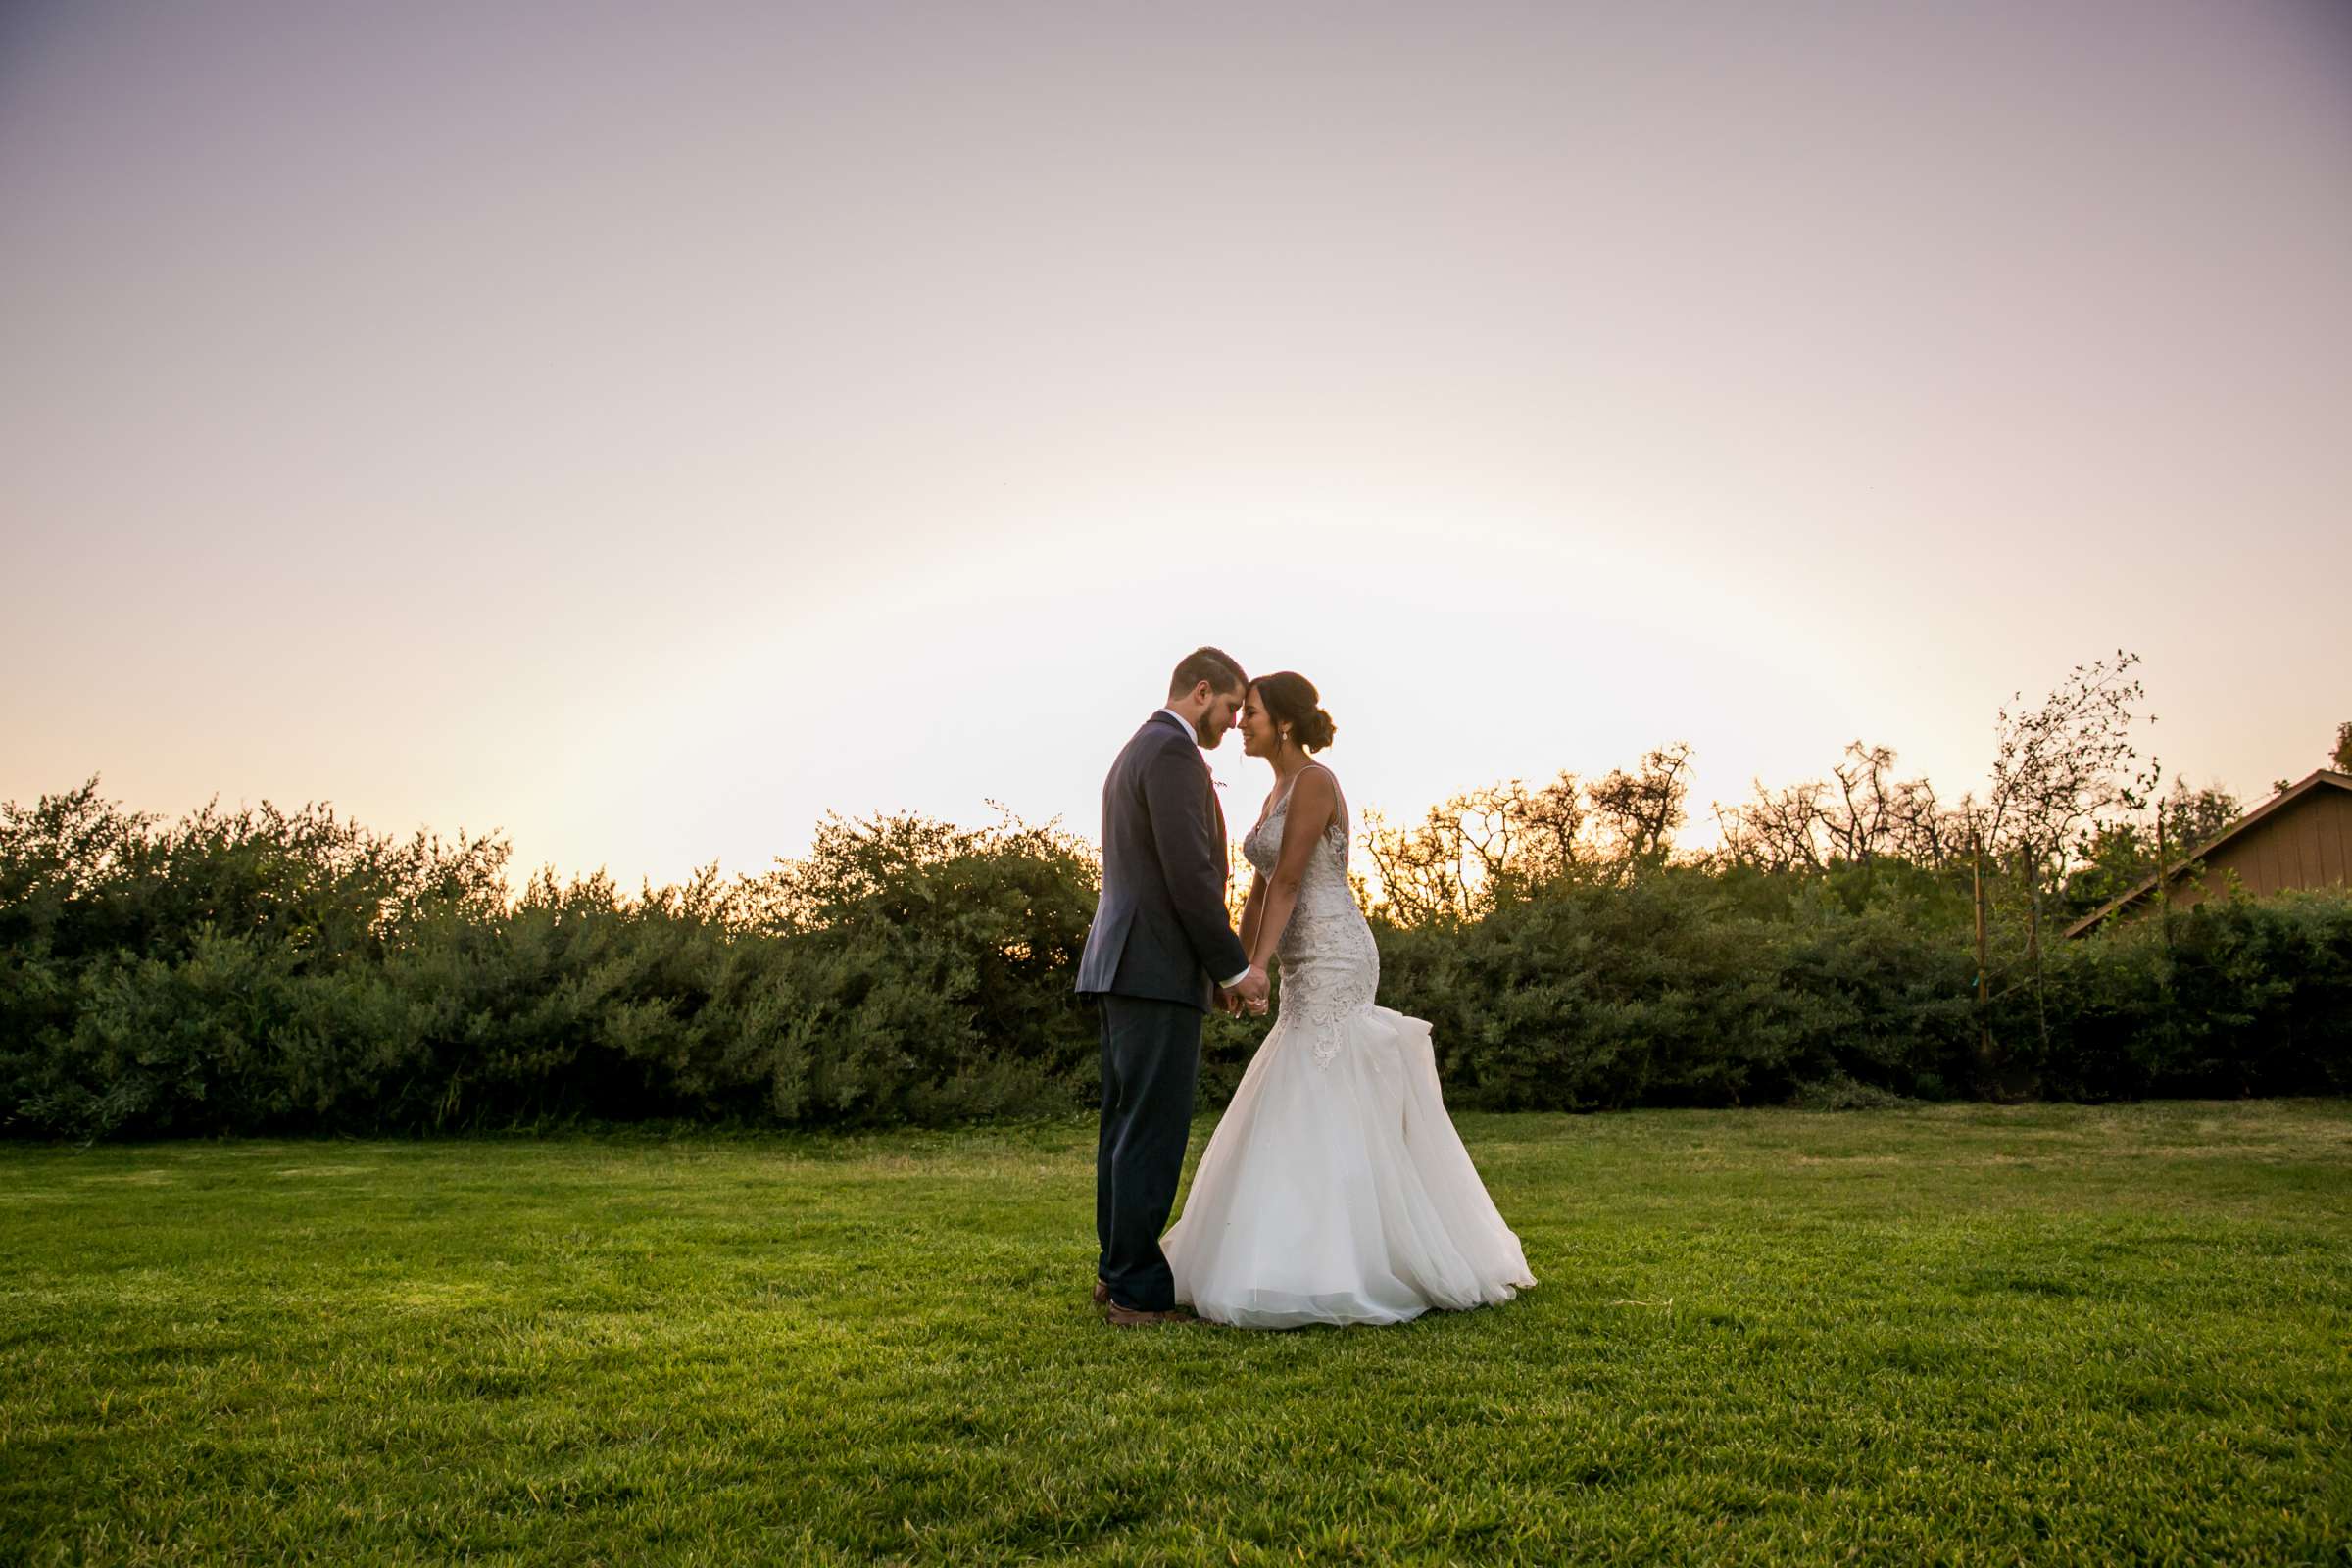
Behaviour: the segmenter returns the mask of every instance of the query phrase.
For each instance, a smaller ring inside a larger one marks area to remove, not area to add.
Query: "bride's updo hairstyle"
[[[1258,677],[1254,684],[1260,703],[1278,723],[1290,726],[1291,738],[1308,752],[1317,752],[1331,746],[1337,729],[1329,713],[1320,707],[1317,690],[1304,676],[1289,670]]]

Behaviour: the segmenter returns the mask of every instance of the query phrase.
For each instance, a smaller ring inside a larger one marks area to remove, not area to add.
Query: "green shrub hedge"
[[[1096,1021],[1069,989],[1095,899],[1097,868],[1085,845],[1047,828],[958,829],[908,817],[824,824],[810,857],[764,877],[623,894],[602,875],[506,893],[504,845],[375,836],[321,809],[197,813],[174,826],[123,813],[97,798],[93,784],[0,816],[0,1114],[10,1135],[79,1138],[316,1130],[376,1132],[656,1118],[792,1124],[936,1121],[1084,1106],[1096,1093]],[[1684,867],[1517,891],[1480,921],[1404,929],[1378,923],[1385,1004],[1433,1022],[1449,1097],[1458,1106],[1566,1109],[2030,1091],[2062,1098],[2342,1092],[2352,1087],[2352,899],[2339,894],[2222,902],[2044,950],[2034,984],[2005,952],[2002,984],[1980,1011],[1973,953],[1949,889],[1897,866],[1781,876]],[[1218,1018],[1208,1028],[1201,1094],[1213,1105],[1230,1094],[1265,1025]]]

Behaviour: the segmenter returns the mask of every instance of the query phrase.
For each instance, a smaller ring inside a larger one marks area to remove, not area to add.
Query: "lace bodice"
[[[1298,906],[1301,911],[1336,913],[1341,904],[1350,910],[1356,908],[1348,881],[1349,833],[1345,800],[1339,797],[1335,778],[1335,811],[1317,847],[1308,859]],[[1303,768],[1285,788],[1263,819],[1251,828],[1242,843],[1245,856],[1255,870],[1270,880],[1278,867],[1291,800],[1299,778],[1304,776]]]
[[[1348,880],[1349,833],[1347,807],[1334,779],[1335,808],[1333,819],[1308,857],[1297,904],[1278,941],[1280,1021],[1307,1031],[1316,1063],[1327,1066],[1346,1038],[1343,1024],[1350,1015],[1373,1004],[1380,970],[1377,948]],[[1243,852],[1254,869],[1270,880],[1278,867],[1291,799],[1303,770],[1285,789],[1265,817],[1244,837]]]

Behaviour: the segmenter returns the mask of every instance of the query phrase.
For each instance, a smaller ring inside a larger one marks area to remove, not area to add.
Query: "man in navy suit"
[[[1100,1252],[1095,1299],[1120,1327],[1176,1319],[1173,1277],[1158,1243],[1172,1207],[1190,1130],[1204,1016],[1221,991],[1255,1004],[1267,997],[1267,976],[1253,966],[1229,922],[1224,895],[1229,866],[1224,822],[1201,748],[1215,749],[1241,710],[1249,682],[1237,662],[1217,649],[1203,647],[1178,663],[1165,707],[1152,714],[1121,751],[1102,789],[1102,895],[1082,955],[1077,991],[1099,1001],[1102,1030],[1102,1108],[1098,1152],[1097,1224]]]

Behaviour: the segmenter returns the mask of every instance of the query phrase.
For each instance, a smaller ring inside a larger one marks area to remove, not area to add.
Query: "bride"
[[[1239,720],[1247,755],[1267,758],[1277,777],[1260,817],[1242,843],[1255,873],[1240,933],[1254,965],[1280,956],[1279,1014],[1200,1157],[1182,1215],[1161,1240],[1179,1300],[1214,1322],[1256,1328],[1406,1321],[1433,1307],[1458,1309],[1506,1300],[1534,1282],[1519,1242],[1493,1204],[1443,1104],[1428,1024],[1375,1004],[1379,953],[1348,881],[1348,816],[1334,774],[1307,755],[1329,746],[1335,726],[1306,678],[1287,671],[1251,682]]]

